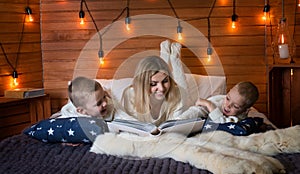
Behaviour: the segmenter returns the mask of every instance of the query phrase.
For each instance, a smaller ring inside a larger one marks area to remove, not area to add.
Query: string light
[[[130,23],[131,21],[129,13],[129,0],[127,1],[127,5],[126,8],[125,8],[127,12],[125,20],[126,30],[129,31],[130,31]]]
[[[266,21],[267,19],[267,14],[270,10],[270,6],[268,0],[266,0],[267,2],[264,7],[263,12],[264,13],[262,19]]]
[[[208,18],[207,17],[208,27],[208,46],[207,51],[208,61],[212,60],[211,59],[212,51],[210,40],[211,42],[210,37],[210,14]]]
[[[25,11],[28,16],[28,20],[29,22],[33,22],[34,20],[32,16],[32,11],[30,7],[28,5],[25,9]]]
[[[80,11],[79,12],[80,24],[83,25],[84,23],[85,12],[83,10],[83,1],[85,0],[81,0]]]
[[[125,20],[126,30],[129,31],[130,31],[130,17],[126,17]]]
[[[18,85],[18,80],[17,82],[18,76],[18,74],[16,70],[14,70],[12,75],[13,79],[12,87],[13,85],[13,87],[17,87]]]
[[[101,48],[98,52],[99,61],[100,65],[103,65],[104,63],[104,53],[102,49]]]
[[[178,21],[177,32],[177,38],[180,42],[183,38],[182,35],[182,28],[180,24],[180,21]]]
[[[212,51],[213,52],[211,47],[209,43],[209,45],[207,49],[208,62],[209,61],[211,60]]]
[[[91,13],[85,0],[81,0],[79,15],[79,17],[81,20],[82,18],[81,23],[84,23],[84,20],[85,14],[83,10],[83,4],[84,4],[86,8],[88,13],[91,18],[96,30],[98,35],[99,35],[100,44],[100,48],[98,52],[99,64],[104,64],[104,52],[102,46],[102,36],[109,30],[112,25],[111,25],[104,30],[102,34],[100,32],[96,23],[96,22],[93,17]],[[127,14],[125,20],[125,24],[129,24],[128,25],[126,28],[127,30],[131,30],[130,29],[129,25],[131,20],[129,16],[129,0],[127,0],[127,5],[117,17],[112,20],[112,24],[113,23],[121,18],[120,17],[124,14],[125,10],[127,10]]]
[[[79,16],[80,20],[80,24],[83,25],[84,23],[85,12],[81,10],[80,9]]]
[[[15,65],[12,64],[8,58],[3,46],[1,42],[0,41],[0,46],[3,53],[6,61],[13,71],[12,75],[11,73],[12,79],[13,79],[11,85],[9,85],[13,88],[17,87],[18,85],[18,80],[17,82],[18,77],[19,73],[18,75],[16,68],[17,69],[18,62],[20,50],[23,39],[24,29],[25,25],[24,25],[26,21],[26,16],[28,15],[24,14],[22,25],[22,29],[20,38],[18,46],[17,55],[15,61]]]
[[[181,25],[180,24],[179,18],[175,10],[175,9],[170,1],[171,0],[168,0],[169,5],[177,19],[178,19],[178,24],[176,29],[177,33],[177,40],[181,41],[183,39],[182,35],[182,31],[183,29]]]
[[[298,7],[300,7],[300,0],[298,0]]]
[[[210,19],[212,12],[213,9],[215,5],[216,1],[217,0],[214,0],[214,1],[210,9],[209,14],[207,18],[208,32],[208,49],[207,47],[208,62],[212,61],[211,60],[211,56],[213,52],[212,48],[211,47],[211,26]]]
[[[236,24],[238,17],[235,12],[235,0],[233,0],[233,14],[231,18],[232,24],[231,22],[231,26],[234,30],[236,28]]]

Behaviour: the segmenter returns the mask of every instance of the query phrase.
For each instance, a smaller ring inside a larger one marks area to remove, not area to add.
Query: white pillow
[[[121,101],[122,96],[124,89],[130,85],[131,85],[133,78],[123,78],[121,79],[94,79],[97,81],[101,84],[104,89],[110,93],[111,97],[117,100],[117,101]]]
[[[188,101],[188,106],[190,106],[194,105],[194,104],[198,98],[202,98],[206,99],[211,96],[217,95],[226,94],[226,77],[224,76],[211,76],[192,74],[186,74],[186,78],[188,85],[189,91],[189,95],[190,99]]]
[[[188,83],[189,89],[188,94],[189,92],[190,99],[188,103],[188,106],[192,106],[199,97],[202,98],[207,98],[214,95],[225,94],[226,94],[226,77],[224,76],[209,76],[193,74],[186,74],[186,78]],[[97,81],[112,95],[112,97],[118,101],[120,101],[123,93],[124,89],[130,85],[132,81],[132,78],[125,78],[121,79],[94,79]]]

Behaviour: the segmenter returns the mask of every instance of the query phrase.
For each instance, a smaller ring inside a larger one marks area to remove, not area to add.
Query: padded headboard
[[[226,77],[224,76],[211,76],[192,74],[186,74],[186,77],[189,88],[189,92],[191,99],[190,99],[188,104],[189,106],[194,105],[194,104],[198,97],[205,98],[205,99],[211,96],[221,94],[226,94]],[[94,79],[99,82],[100,82],[105,89],[110,92],[111,96],[117,100],[120,101],[122,96],[123,91],[126,87],[130,85],[132,81],[132,78],[124,78],[122,79]]]

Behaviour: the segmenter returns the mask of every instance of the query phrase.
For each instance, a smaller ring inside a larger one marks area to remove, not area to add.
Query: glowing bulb
[[[33,22],[33,18],[31,14],[29,14],[28,18],[30,22]]]
[[[102,65],[104,64],[104,58],[102,57],[103,58],[99,58],[99,64]]]
[[[183,33],[178,33],[177,38],[179,39],[177,40],[182,40],[183,39],[182,34]]]
[[[126,24],[126,30],[129,31],[130,31],[130,24]]]
[[[17,78],[13,78],[13,86],[16,86],[14,87],[18,86],[18,83]]]
[[[99,50],[98,55],[99,60],[99,64],[102,65],[104,64],[104,52],[101,50]]]
[[[211,60],[211,55],[208,55],[208,59],[207,59],[209,63]]]
[[[34,19],[33,19],[32,15],[32,11],[30,7],[26,7],[25,10],[25,11],[28,15],[27,21],[32,22],[33,22]]]
[[[177,27],[177,38],[178,40],[182,40],[183,39],[182,34],[182,28],[179,24]]]
[[[210,46],[207,48],[208,62],[210,62],[212,53],[212,48]]]
[[[231,27],[234,29],[236,28],[236,23],[238,16],[235,14],[233,14],[231,19],[232,19]]]
[[[234,30],[236,27],[236,22],[234,21],[232,21],[232,24],[231,26]]]
[[[125,19],[126,30],[129,31],[130,31],[130,19],[131,18],[127,17]]]
[[[262,18],[264,19],[262,20],[267,20],[267,12],[271,11],[270,10],[270,6],[271,5],[267,4],[265,5],[263,10],[264,14]]]
[[[80,24],[83,25],[84,23],[84,18],[80,18]]]
[[[298,0],[298,7],[300,7],[300,0]]]
[[[293,76],[293,68],[291,68],[290,71],[290,75]]]
[[[264,21],[267,19],[267,12],[264,12],[264,14],[262,18]]]
[[[18,80],[17,82],[18,75],[17,71],[13,71],[12,76],[13,80],[11,86],[12,87],[17,87],[18,85]]]
[[[84,19],[85,15],[84,11],[80,10],[79,15],[80,20],[80,24],[83,25],[84,23]]]

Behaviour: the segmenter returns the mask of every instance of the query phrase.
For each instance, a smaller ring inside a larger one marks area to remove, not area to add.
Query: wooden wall
[[[25,8],[27,5],[27,0],[13,0],[9,1],[5,0],[0,0],[0,41],[2,44],[5,52],[7,56],[8,61],[12,64],[13,68],[8,63],[2,50],[0,48],[0,96],[4,95],[4,90],[12,87],[12,77],[13,69],[15,67],[19,75],[18,81],[19,83],[18,87],[34,87],[38,88],[43,87],[43,80],[42,57],[41,49],[40,14],[40,0],[31,0],[29,6],[32,10],[34,21],[29,23],[27,20],[28,15],[25,14]],[[23,24],[24,23],[23,35],[22,32]],[[26,21],[23,23],[24,17]]]
[[[82,9],[85,11],[86,21],[85,25],[80,25],[78,15],[80,8],[80,0],[41,0],[40,7],[41,44],[42,58],[37,62],[32,62],[33,69],[39,71],[38,75],[43,75],[43,86],[51,96],[52,112],[58,111],[67,101],[67,82],[77,75],[83,75],[95,78],[115,78],[115,71],[120,72],[117,76],[122,76],[123,71],[119,71],[117,67],[130,60],[126,58],[148,50],[159,50],[159,43],[166,39],[174,40],[177,38],[157,34],[149,35],[139,35],[129,34],[125,38],[123,29],[111,31],[113,27],[107,30],[109,37],[103,40],[103,46],[108,50],[108,43],[117,43],[110,52],[105,50],[105,61],[103,65],[97,65],[97,53],[99,49],[99,39],[92,21],[85,7]],[[264,0],[254,0],[250,1],[236,0],[236,13],[239,17],[237,27],[234,31],[230,27],[231,16],[233,11],[233,0],[216,0],[216,4],[212,11],[210,19],[211,23],[210,31],[211,37],[211,43],[217,56],[210,63],[205,56],[198,57],[192,50],[193,46],[206,52],[207,44],[193,45],[188,41],[199,39],[191,35],[183,40],[182,60],[188,68],[191,73],[217,75],[226,75],[228,88],[243,80],[249,80],[253,82],[259,87],[260,95],[259,100],[255,106],[262,112],[267,113],[267,67],[272,64],[271,31],[274,37],[275,28],[281,16],[281,0],[270,1],[271,10],[270,12],[271,20],[266,23],[261,19],[264,5]],[[193,18],[206,18],[209,13],[213,0],[171,0],[178,17],[202,33],[206,38],[208,33],[207,20],[186,20]],[[104,31],[107,26],[117,17],[126,6],[127,0],[86,0],[90,10],[100,31]],[[129,0],[130,16],[135,19],[139,15],[155,14],[168,16],[174,20],[175,16],[167,0]],[[295,0],[285,0],[285,15],[288,19],[291,32],[295,31],[295,41],[300,45],[300,35],[298,31],[300,22],[299,9],[295,9]],[[169,31],[175,34],[177,24],[160,23],[153,33]],[[1,26],[1,43],[4,35],[6,44],[10,43],[12,39],[3,34]],[[3,60],[2,54],[0,63],[1,69],[1,74],[6,73],[2,69],[6,64]],[[2,92],[6,82],[5,77],[0,77]],[[30,1],[33,5],[34,9],[38,8],[38,1]],[[126,12],[119,18],[123,24]],[[38,65],[42,61],[43,73]],[[132,21],[132,28],[137,22],[141,20]],[[123,37],[122,42],[118,43],[119,36]],[[122,69],[129,70],[134,70],[129,66]],[[294,31],[294,20],[296,15],[296,27]],[[296,54],[299,57],[299,45]],[[183,33],[187,35],[186,31],[183,27]],[[9,7],[14,6],[13,0],[12,2]],[[1,5],[1,12],[5,11]],[[0,25],[7,25],[3,21]],[[28,49],[35,48],[28,45]],[[19,65],[25,66],[25,62]],[[294,61],[299,62],[299,58]]]

